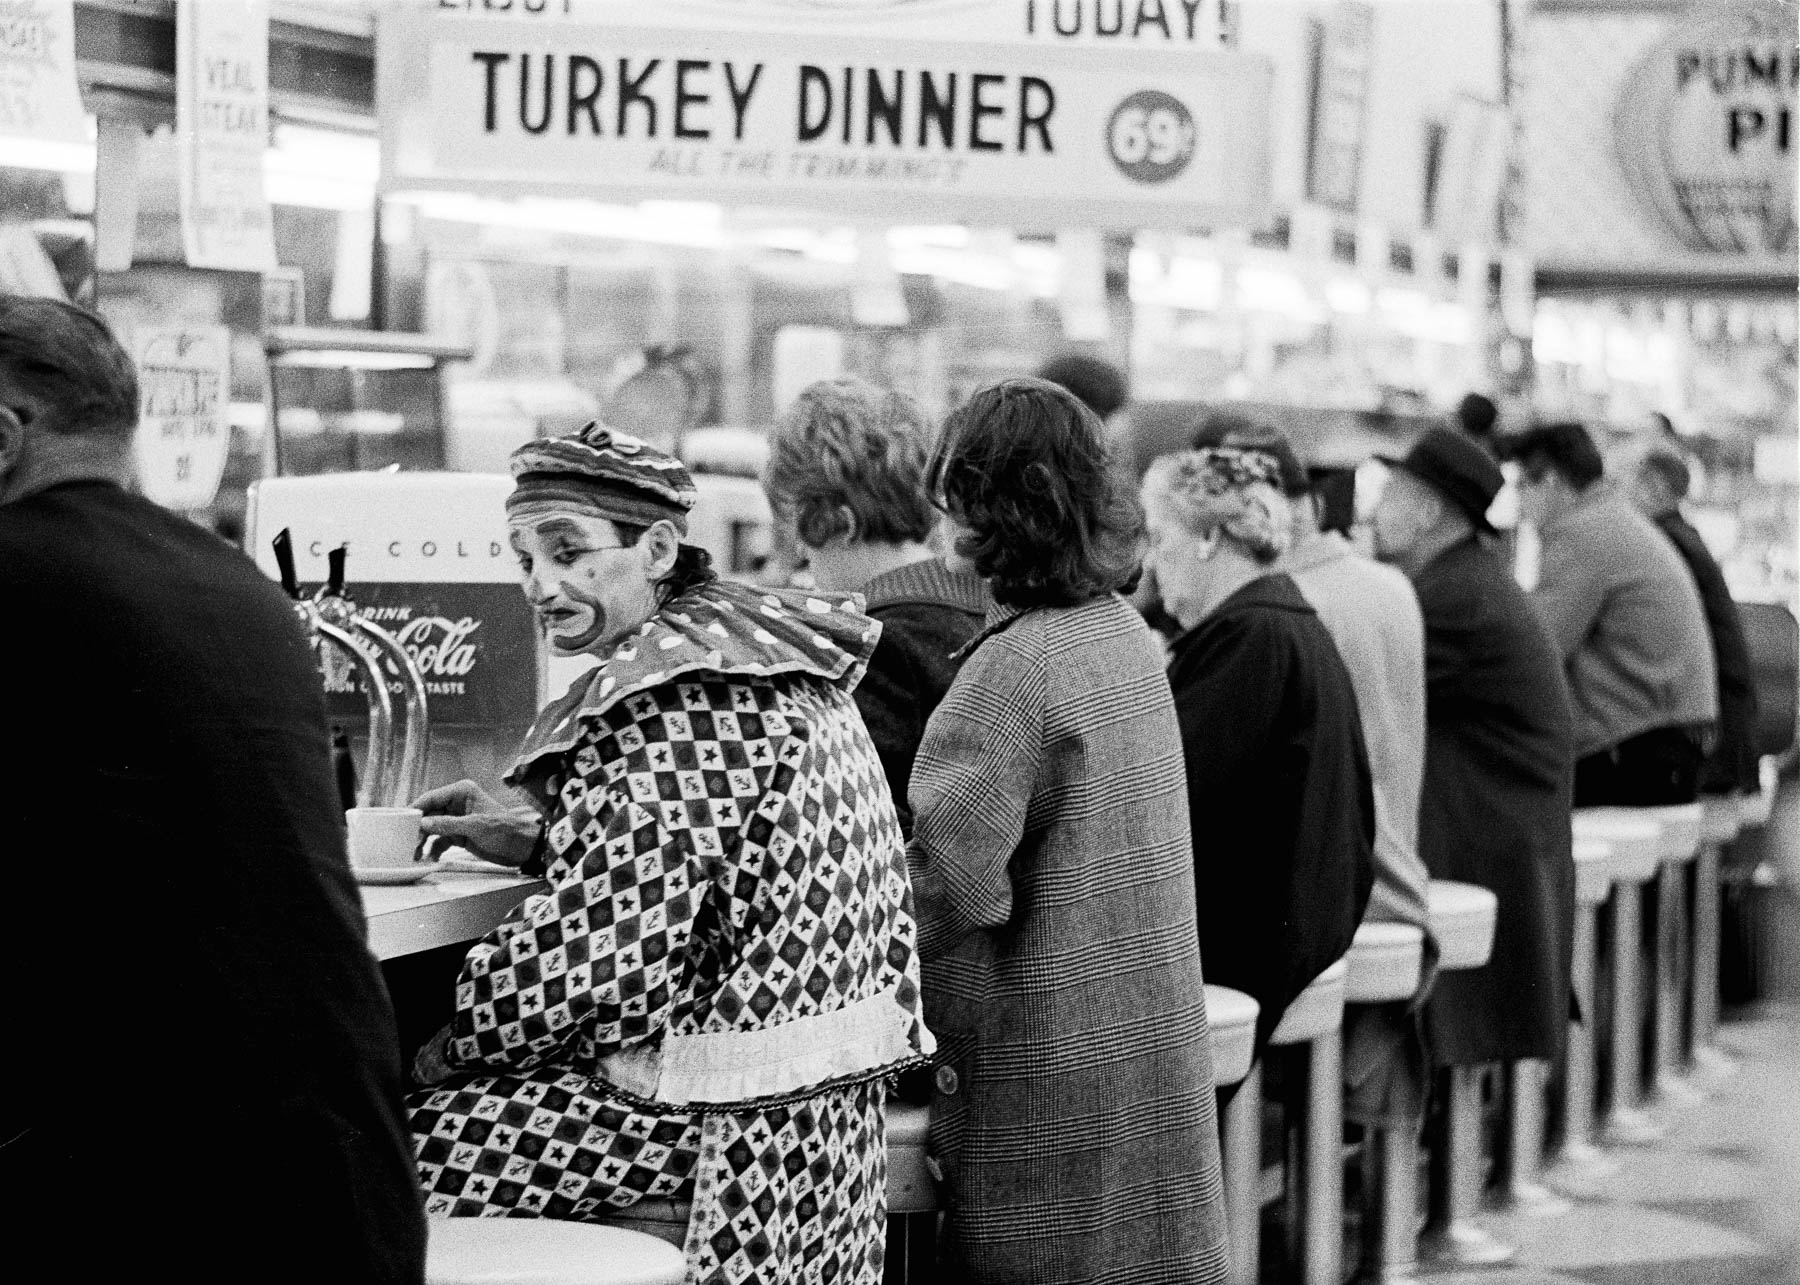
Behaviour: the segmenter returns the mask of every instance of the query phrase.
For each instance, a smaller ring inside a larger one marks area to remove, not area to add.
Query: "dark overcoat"
[[[985,582],[969,571],[952,571],[940,558],[935,558],[897,568],[872,579],[863,588],[867,614],[883,625],[855,699],[885,772],[904,835],[911,835],[912,815],[907,796],[914,760],[928,721],[955,678],[964,646],[981,630],[992,601]]]
[[[1136,612],[1110,595],[1079,606],[995,614],[927,728],[911,781],[916,826],[909,849],[919,923],[927,1020],[941,1042],[929,1142],[945,1178],[947,1276],[995,1285],[1148,1285],[1221,1281],[1225,1270],[1224,1212],[1179,734],[1158,646]]]
[[[1667,535],[1693,575],[1700,597],[1713,647],[1718,688],[1719,718],[1716,743],[1701,771],[1700,789],[1708,793],[1752,792],[1758,787],[1757,706],[1751,662],[1742,621],[1722,571],[1697,530],[1676,510],[1655,519],[1656,525]]]
[[[1288,575],[1272,573],[1240,588],[1173,644],[1168,672],[1183,738],[1189,807],[1193,825],[1200,946],[1207,981],[1246,992],[1258,1001],[1257,1045],[1260,1049],[1295,996],[1348,950],[1371,893],[1375,820],[1370,769],[1356,699],[1348,672],[1328,631]]]
[[[0,1070],[0,1197],[7,1249],[20,1263],[81,1257],[83,1278],[124,1279],[160,1264],[183,1282],[260,1280],[404,1283],[423,1279],[427,1228],[400,1105],[400,1054],[393,1016],[347,859],[320,678],[290,601],[250,560],[199,525],[108,483],[72,481],[0,507],[0,672],[8,677],[6,724],[12,754],[0,814],[9,883],[8,943],[14,1016]],[[80,1193],[106,1210],[93,1235],[71,1240]]]
[[[1486,967],[1440,974],[1425,1014],[1434,1057],[1441,1066],[1561,1055],[1568,1026],[1574,878],[1571,831],[1573,720],[1560,657],[1526,596],[1489,545],[1474,535],[1434,558],[1414,579],[1425,623],[1427,683],[1427,743],[1420,823],[1420,851],[1432,876],[1491,888],[1499,902],[1493,957]]]

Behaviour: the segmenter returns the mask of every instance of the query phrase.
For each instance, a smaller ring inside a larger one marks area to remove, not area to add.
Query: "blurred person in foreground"
[[[679,461],[627,435],[592,423],[578,434],[528,443],[514,452],[507,519],[526,594],[556,656],[592,655],[599,663],[540,713],[506,779],[530,801],[510,808],[465,780],[421,797],[427,827],[507,865],[543,858],[550,892],[528,898],[466,955],[453,1020],[415,1059],[415,1079],[431,1087],[409,1099],[428,1213],[438,1216],[520,1216],[603,1221],[647,1197],[692,1201],[684,1242],[690,1283],[821,1281],[874,1285],[881,1279],[885,1239],[885,1079],[932,1050],[921,1016],[914,924],[899,827],[879,762],[852,699],[879,630],[847,594],[756,589],[717,579],[704,550],[682,542],[697,489]]]
[[[1542,425],[1510,440],[1509,452],[1521,467],[1520,501],[1523,515],[1538,531],[1541,547],[1539,577],[1531,599],[1562,659],[1575,714],[1575,805],[1654,806],[1692,802],[1719,711],[1711,639],[1695,580],[1669,540],[1623,498],[1601,484],[1604,468],[1600,453],[1581,424]]]
[[[1712,646],[1719,711],[1718,735],[1714,748],[1700,768],[1698,787],[1703,794],[1734,794],[1758,790],[1757,705],[1752,668],[1743,624],[1722,572],[1698,531],[1687,520],[1679,507],[1690,491],[1691,470],[1681,451],[1672,444],[1656,442],[1636,450],[1627,462],[1625,483],[1630,501],[1668,537],[1690,572],[1700,596]]]
[[[1418,848],[1432,877],[1488,887],[1499,899],[1492,962],[1482,968],[1440,974],[1425,1008],[1431,1054],[1440,1067],[1562,1056],[1568,1024],[1574,904],[1571,821],[1572,715],[1559,657],[1539,618],[1498,555],[1486,515],[1501,484],[1500,467],[1476,443],[1446,428],[1428,432],[1403,459],[1393,460],[1371,523],[1376,554],[1412,580],[1424,620],[1427,733]]]
[[[1351,678],[1316,612],[1276,564],[1291,542],[1293,520],[1275,459],[1261,451],[1223,448],[1170,454],[1153,462],[1142,483],[1149,551],[1166,608],[1184,628],[1171,647],[1168,675],[1181,731],[1193,836],[1200,950],[1210,981],[1246,992],[1258,1001],[1257,1048],[1261,1049],[1293,998],[1348,950],[1370,894],[1375,815],[1368,759]]]
[[[1374,801],[1374,880],[1363,920],[1417,927],[1426,938],[1426,961],[1414,999],[1393,1004],[1356,1006],[1346,1018],[1344,1067],[1350,1115],[1359,1122],[1382,1124],[1415,1117],[1423,1102],[1425,1064],[1418,1029],[1418,1012],[1436,976],[1427,897],[1429,875],[1418,852],[1418,823],[1425,745],[1424,626],[1417,598],[1405,575],[1360,553],[1339,530],[1326,528],[1333,518],[1347,522],[1354,514],[1353,474],[1347,469],[1307,470],[1282,432],[1266,425],[1248,425],[1228,430],[1220,444],[1263,452],[1276,463],[1279,481],[1293,511],[1292,542],[1276,567],[1290,578],[1329,632],[1351,680],[1366,746]],[[1328,495],[1340,512],[1329,513]]]
[[[916,824],[908,853],[918,905],[927,1008],[940,1041],[929,1143],[945,1179],[944,1275],[959,1280],[1060,1285],[1098,1281],[1215,1282],[1226,1274],[1224,1215],[1180,736],[1157,641],[1115,590],[1135,573],[1140,515],[1109,465],[1097,417],[1065,390],[1038,379],[1015,379],[983,389],[949,417],[928,474],[957,534],[957,548],[988,581],[996,604],[924,735],[910,787]]]
[[[951,568],[927,546],[939,516],[925,488],[925,472],[935,433],[915,400],[850,376],[814,383],[803,391],[772,429],[763,483],[772,507],[794,531],[819,590],[863,593],[866,612],[883,626],[855,699],[882,762],[904,833],[910,834],[912,819],[906,796],[914,759],[926,725],[959,668],[956,654],[982,626],[991,601],[985,582],[968,570]]]
[[[98,317],[61,303],[0,294],[0,588],[10,625],[0,633],[0,669],[12,677],[7,728],[16,750],[0,810],[9,839],[15,1000],[21,1005],[0,1086],[0,1198],[16,1263],[78,1263],[82,1277],[238,1281],[246,1271],[267,1280],[420,1282],[426,1230],[400,1109],[400,1063],[393,1017],[347,860],[319,675],[291,603],[249,560],[206,529],[127,490],[139,387],[130,360]],[[70,1218],[91,1219],[95,1234],[79,1239]]]

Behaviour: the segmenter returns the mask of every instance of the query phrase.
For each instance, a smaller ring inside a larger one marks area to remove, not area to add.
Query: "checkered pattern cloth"
[[[916,936],[897,820],[881,768],[848,691],[877,632],[852,602],[823,603],[837,624],[784,595],[771,599],[784,618],[804,620],[806,652],[764,626],[778,617],[742,611],[741,589],[725,586],[731,605],[684,598],[671,628],[654,621],[535,732],[522,779],[549,810],[549,893],[529,900],[468,954],[459,982],[450,1056],[467,1074],[411,1099],[412,1121],[430,1214],[594,1218],[650,1195],[693,1199],[687,1249],[691,1281],[873,1281],[879,1278],[885,1207],[882,1077],[931,1048],[920,1014]],[[711,656],[671,677],[663,638],[701,632]],[[665,668],[637,673],[638,654]]]

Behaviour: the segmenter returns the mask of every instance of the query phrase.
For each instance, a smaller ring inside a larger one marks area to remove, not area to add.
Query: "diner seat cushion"
[[[1714,795],[1702,799],[1704,841],[1714,844],[1725,844],[1735,839],[1744,824],[1741,805],[1741,796],[1731,795]]]
[[[1270,1038],[1272,1045],[1291,1045],[1310,1042],[1342,1026],[1349,963],[1344,959],[1339,959],[1322,972],[1285,1009]]]
[[[1608,809],[1577,809],[1573,815],[1573,832],[1576,840],[1591,838],[1606,842],[1611,850],[1611,876],[1616,883],[1641,884],[1654,876],[1660,863],[1662,828],[1650,819],[1631,815],[1634,810]]]
[[[1439,968],[1445,972],[1486,966],[1492,956],[1498,905],[1498,898],[1491,890],[1469,883],[1434,879],[1428,883],[1427,898],[1432,935],[1439,947]]]
[[[1255,999],[1241,991],[1207,983],[1204,989],[1215,1086],[1228,1086],[1240,1082],[1248,1075],[1254,1056],[1254,1037],[1260,1006]]]
[[[1414,925],[1381,922],[1363,924],[1357,930],[1352,947],[1346,958],[1348,969],[1345,998],[1348,1003],[1382,1003],[1411,999],[1418,988],[1423,956],[1424,933]]]
[[[1573,856],[1575,867],[1575,892],[1578,905],[1597,906],[1604,903],[1612,887],[1612,845],[1606,841],[1592,838],[1577,838],[1573,845]]]
[[[530,1218],[436,1218],[428,1220],[427,1285],[679,1285],[686,1278],[683,1251],[653,1237],[610,1225]]]
[[[888,1213],[893,1214],[920,1213],[937,1209],[936,1190],[929,1168],[927,1143],[930,1115],[929,1107],[903,1102],[890,1098],[886,1108],[886,1142],[888,1162],[887,1193]]]

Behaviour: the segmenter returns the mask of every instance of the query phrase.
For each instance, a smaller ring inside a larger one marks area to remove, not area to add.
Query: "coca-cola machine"
[[[310,594],[327,581],[330,551],[345,546],[345,595],[357,612],[396,637],[425,680],[431,744],[424,777],[427,787],[467,777],[498,794],[501,778],[544,697],[545,664],[534,621],[520,589],[515,558],[509,546],[503,505],[513,481],[502,474],[383,472],[262,479],[250,488],[246,518],[246,546],[269,576],[279,574],[271,540],[288,529],[301,593]],[[365,765],[370,706],[359,673],[330,647],[318,648],[329,719],[348,732],[358,765]],[[381,661],[396,707],[406,685],[390,660]]]

